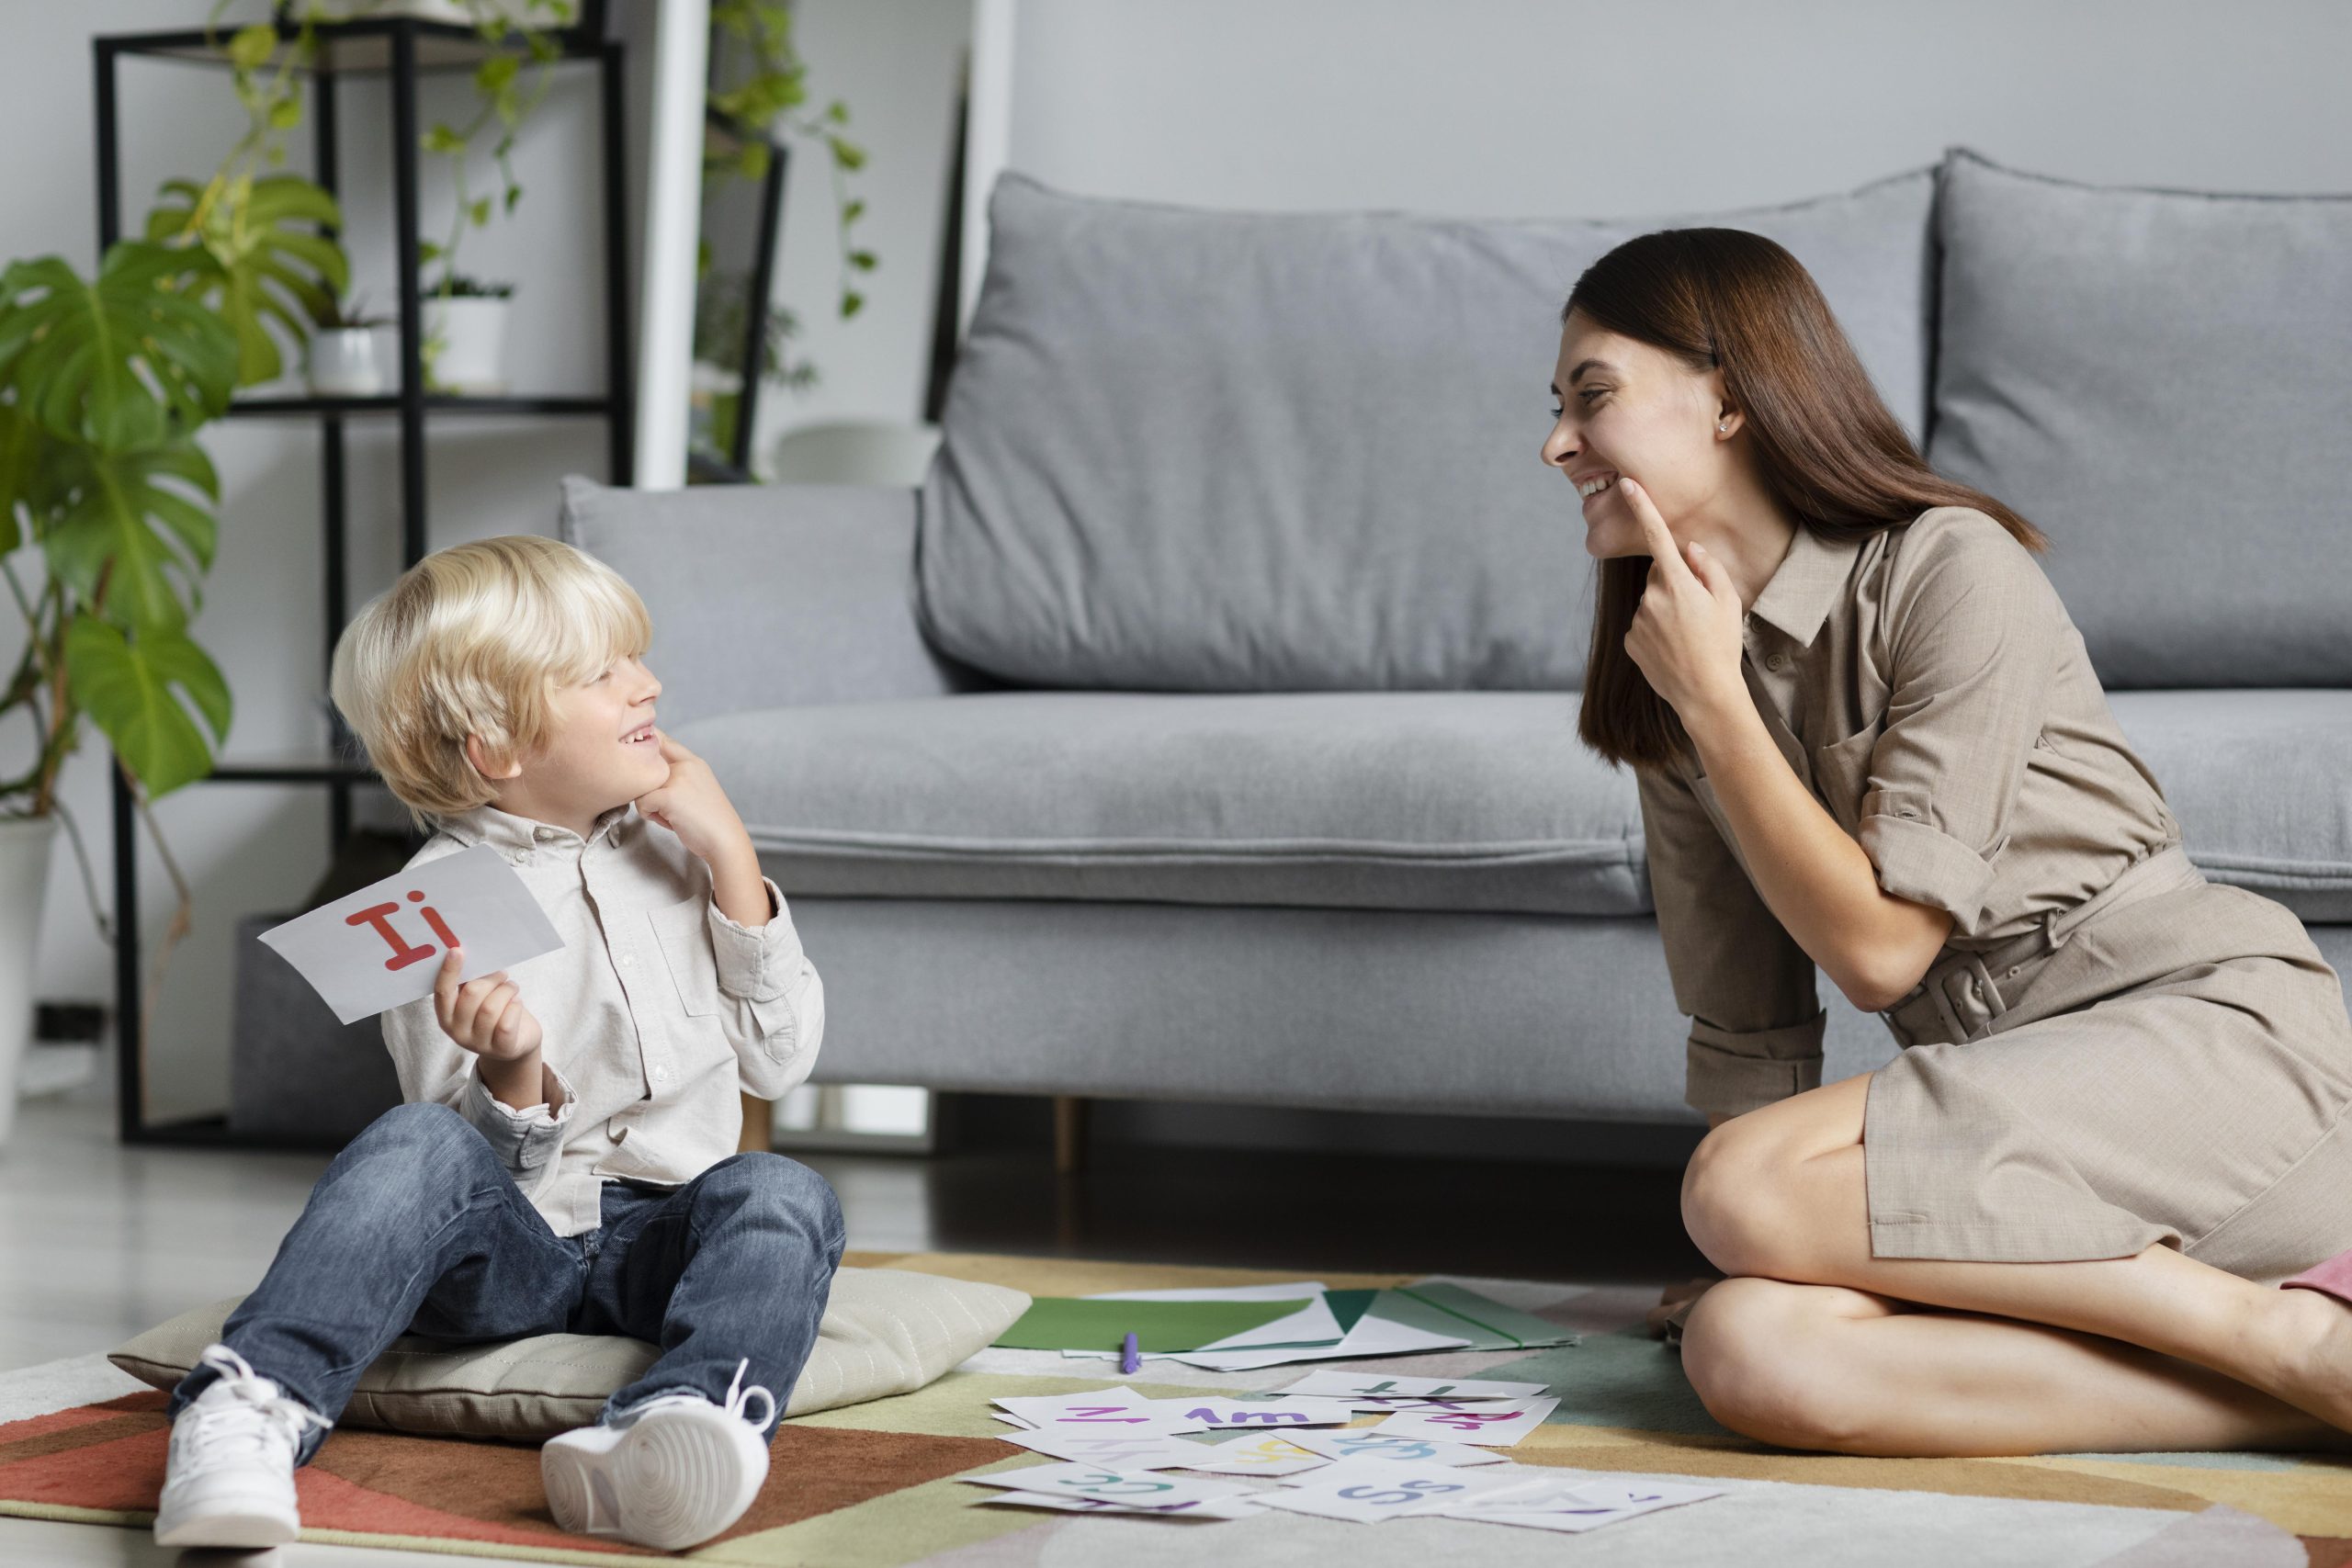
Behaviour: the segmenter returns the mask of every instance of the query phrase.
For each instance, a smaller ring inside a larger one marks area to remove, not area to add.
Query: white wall
[[[2352,51],[2352,8],[2331,0],[2244,0],[2222,9],[2184,0],[1019,0],[1012,165],[1070,190],[1231,208],[1400,208],[1454,215],[1640,217],[1799,199],[1932,162],[1953,141],[2018,166],[2078,179],[2283,192],[2352,191],[2352,101],[2342,77]]]
[[[845,418],[911,423],[920,417],[928,367],[941,232],[952,160],[957,86],[971,24],[971,0],[798,0],[794,32],[809,67],[808,89],[817,107],[841,97],[852,109],[848,136],[868,153],[868,164],[852,180],[852,193],[865,199],[868,210],[853,230],[857,243],[878,254],[881,265],[860,282],[867,304],[846,321],[839,314],[839,248],[830,164],[822,148],[797,148],[787,172],[781,250],[773,297],[797,312],[803,329],[794,353],[818,364],[820,380],[803,393],[770,386],[763,390],[753,449],[762,463],[775,440],[793,428]]]

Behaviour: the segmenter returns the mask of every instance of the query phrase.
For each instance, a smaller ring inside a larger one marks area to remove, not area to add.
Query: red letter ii
[[[393,949],[394,956],[387,960],[385,967],[396,972],[411,964],[431,957],[437,950],[430,945],[412,946],[391,927],[389,917],[399,910],[398,903],[386,903],[356,912],[346,918],[346,924],[355,927],[364,924],[372,926]]]

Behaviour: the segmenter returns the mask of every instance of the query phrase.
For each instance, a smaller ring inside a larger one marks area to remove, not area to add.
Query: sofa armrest
[[[911,488],[847,485],[706,486],[662,492],[617,489],[573,475],[563,481],[559,536],[615,568],[639,592],[654,623],[655,641],[648,660],[665,682],[662,706],[665,728],[728,713],[773,707],[949,694],[978,683],[971,672],[932,651],[917,626],[914,562],[917,495]]]

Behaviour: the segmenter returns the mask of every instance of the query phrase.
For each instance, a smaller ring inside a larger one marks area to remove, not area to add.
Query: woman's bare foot
[[[1706,1276],[1693,1279],[1685,1284],[1666,1286],[1662,1292],[1659,1305],[1650,1310],[1645,1318],[1645,1325],[1651,1337],[1663,1339],[1669,1337],[1669,1325],[1679,1325],[1699,1296],[1721,1280],[1721,1276]]]
[[[2278,1398],[2343,1430],[2352,1431],[2352,1306],[2316,1290],[2278,1290],[2255,1328],[2256,1365],[2269,1369],[2267,1377],[2255,1384]]]

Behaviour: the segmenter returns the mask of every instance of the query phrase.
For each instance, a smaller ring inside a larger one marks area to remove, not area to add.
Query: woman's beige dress
[[[1883,1015],[1904,1049],[1869,1082],[1863,1134],[1871,1247],[1876,1257],[2037,1261],[2128,1257],[2158,1241],[2243,1277],[2272,1284],[2352,1244],[2352,1027],[2339,980],[2290,910],[2255,893],[2206,882],[2183,861],[2179,823],[2113,719],[2079,635],[2032,554],[1980,510],[1942,506],[1860,539],[1836,543],[1804,529],[1747,614],[1744,671],[1763,717],[1793,768],[1867,853],[1887,892],[1951,912],[1955,925],[1933,976],[1990,951],[2004,962],[1955,978],[1951,1008],[1925,1010],[1919,992]],[[1690,1016],[1686,1099],[1696,1110],[1737,1113],[1819,1085],[1824,1023],[1813,964],[1758,896],[1706,779],[1684,766],[1637,769],[1652,888],[1678,1008]],[[2131,896],[2080,908],[2136,867]]]

